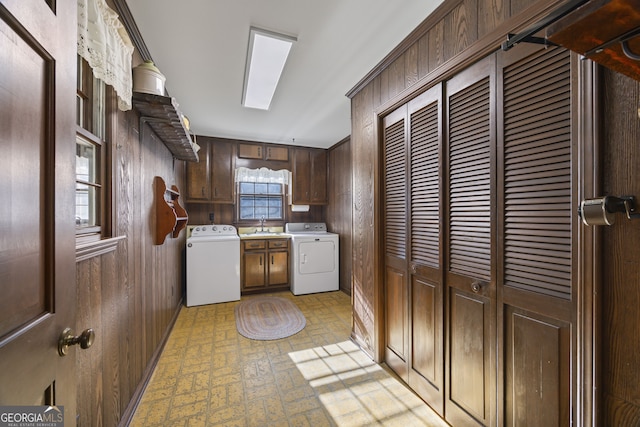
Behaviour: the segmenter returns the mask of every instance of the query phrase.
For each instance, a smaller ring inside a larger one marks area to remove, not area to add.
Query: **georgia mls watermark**
[[[64,406],[0,406],[0,427],[64,427]]]

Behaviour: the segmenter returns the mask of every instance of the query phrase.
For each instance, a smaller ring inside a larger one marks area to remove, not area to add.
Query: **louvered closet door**
[[[410,324],[409,385],[435,410],[444,416],[444,349],[442,257],[441,221],[443,208],[441,203],[442,85],[439,84],[408,103],[409,156],[410,180],[409,196],[410,218],[410,307],[409,318]]]
[[[578,393],[571,389],[571,343],[575,309],[572,274],[576,255],[571,251],[577,218],[571,199],[576,191],[575,174],[572,170],[572,158],[576,158],[572,145],[570,55],[564,48],[542,49],[532,46],[521,46],[499,56],[498,80],[503,98],[498,116],[504,118],[499,127],[499,151],[504,153],[500,162],[501,186],[500,216],[504,239],[500,251],[505,255],[499,270],[500,291],[499,295],[502,335],[504,386],[504,425],[570,426],[572,408],[571,397]]]
[[[385,265],[384,299],[385,309],[385,361],[406,383],[408,379],[409,307],[406,248],[407,230],[406,222],[407,214],[407,170],[406,139],[406,105],[387,116],[383,119],[384,163],[384,243]]]
[[[495,265],[495,199],[495,139],[494,100],[495,56],[491,56],[459,74],[447,83],[446,88],[448,118],[447,122],[448,206],[446,277],[447,303],[447,350],[445,415],[448,422],[456,426],[495,424],[495,398],[496,394],[495,373],[496,360],[495,307],[496,296],[494,275]]]

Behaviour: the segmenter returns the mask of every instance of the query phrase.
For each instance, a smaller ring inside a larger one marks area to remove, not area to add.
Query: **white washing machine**
[[[240,300],[240,240],[236,228],[231,225],[202,225],[192,227],[191,236],[187,239],[186,258],[186,303],[187,307]]]
[[[326,223],[288,223],[285,227],[285,232],[291,235],[292,250],[291,261],[291,291],[295,295],[334,291],[339,290],[339,235],[327,231]]]

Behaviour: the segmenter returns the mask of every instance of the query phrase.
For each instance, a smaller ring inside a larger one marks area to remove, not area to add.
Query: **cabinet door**
[[[265,279],[266,265],[265,260],[266,252],[245,252],[243,255],[242,265],[243,273],[243,290],[248,290],[265,286]]]
[[[327,155],[325,150],[315,150],[310,152],[311,164],[310,189],[310,203],[315,204],[323,204],[327,203]]]
[[[289,161],[289,152],[288,148],[284,147],[266,147],[264,151],[265,151],[265,160],[282,161]]]
[[[268,285],[284,285],[289,283],[289,272],[288,251],[272,251],[268,253],[269,260]]]
[[[211,143],[203,143],[199,155],[199,162],[186,162],[186,179],[187,183],[186,192],[186,201],[191,202],[202,202],[211,200],[211,182],[210,159]]]
[[[233,194],[234,184],[233,180],[234,166],[234,144],[226,142],[220,142],[218,141],[212,144],[211,161],[212,164],[211,201],[219,203],[234,203]]]
[[[293,169],[292,198],[293,204],[308,204],[310,200],[310,178],[311,160],[309,150],[300,148],[293,149]]]
[[[247,144],[240,143],[238,146],[238,158],[257,159],[263,159],[263,146],[255,144]]]

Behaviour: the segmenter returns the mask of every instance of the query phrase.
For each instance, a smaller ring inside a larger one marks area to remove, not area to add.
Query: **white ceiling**
[[[156,65],[166,77],[166,89],[178,102],[183,113],[189,118],[192,131],[198,135],[326,148],[350,135],[350,101],[345,95],[440,4],[440,0],[182,0],[127,0],[128,5]],[[241,106],[243,83],[250,25],[294,36],[299,40],[294,44],[269,111],[250,109]]]

